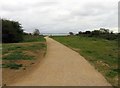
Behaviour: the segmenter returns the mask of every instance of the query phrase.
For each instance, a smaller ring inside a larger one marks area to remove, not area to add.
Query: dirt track
[[[63,45],[50,38],[47,38],[46,36],[47,44],[47,53],[45,57],[41,62],[34,72],[30,73],[26,78],[19,80],[19,82],[11,85],[18,86],[110,86],[110,85],[101,74],[92,67],[84,58],[74,51]]]

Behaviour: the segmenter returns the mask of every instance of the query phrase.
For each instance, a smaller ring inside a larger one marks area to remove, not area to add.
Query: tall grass
[[[21,42],[45,42],[45,38],[43,36],[39,36],[35,35],[37,36],[33,35],[24,35],[23,41]]]

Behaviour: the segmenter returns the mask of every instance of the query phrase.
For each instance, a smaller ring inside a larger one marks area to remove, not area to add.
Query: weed
[[[32,60],[35,59],[31,56],[25,55],[24,53],[20,52],[14,52],[10,54],[9,54],[1,59],[6,60]]]
[[[20,69],[18,68],[22,67],[22,64],[10,63],[6,64],[2,64],[2,67],[5,68],[16,69]]]

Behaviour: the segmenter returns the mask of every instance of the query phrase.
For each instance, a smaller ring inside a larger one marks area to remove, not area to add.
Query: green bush
[[[6,20],[2,19],[2,42],[5,43],[14,43],[19,42],[23,40],[23,31],[20,23],[15,21]]]

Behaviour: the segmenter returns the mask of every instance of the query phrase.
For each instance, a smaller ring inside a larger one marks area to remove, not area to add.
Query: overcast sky
[[[118,6],[118,1],[120,0],[0,0],[0,17],[8,19],[18,21],[21,23],[25,31],[30,32],[34,32],[32,31],[36,28],[40,30],[40,32],[45,33],[63,33],[74,32],[90,30],[98,29],[102,27],[112,29],[115,33],[118,29]]]

